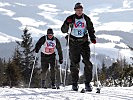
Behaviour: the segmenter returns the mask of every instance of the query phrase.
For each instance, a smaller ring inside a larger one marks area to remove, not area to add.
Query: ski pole
[[[63,86],[62,75],[62,67],[60,63],[60,81]]]
[[[97,92],[95,93],[100,93],[100,89],[98,77],[97,69],[97,65],[95,64],[94,63],[95,67],[96,71],[95,69],[96,73],[95,71],[96,75],[97,85]],[[94,46],[94,54],[95,60],[94,60],[96,63],[96,54],[95,43]]]
[[[33,65],[31,74],[29,83],[28,88],[30,88],[32,77],[34,69],[37,56],[37,53],[36,53]]]
[[[68,32],[68,38],[67,45],[67,49],[66,62],[65,70],[64,81],[64,87],[66,84],[66,78],[67,70],[68,62],[69,50],[69,39],[70,37]]]

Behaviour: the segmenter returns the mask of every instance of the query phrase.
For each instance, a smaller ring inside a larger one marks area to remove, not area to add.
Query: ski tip
[[[60,87],[55,88],[58,89],[60,89]]]
[[[97,88],[97,92],[95,93],[100,93],[100,88]]]
[[[83,88],[81,91],[81,93],[85,93],[85,89]]]

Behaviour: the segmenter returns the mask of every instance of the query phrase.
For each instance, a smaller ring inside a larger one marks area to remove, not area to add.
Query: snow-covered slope
[[[130,50],[128,46],[132,46],[131,47],[133,46],[132,33],[130,33],[119,31],[100,31],[98,32],[97,33],[97,37],[98,37],[97,39],[98,43],[96,45],[96,51],[97,55],[105,55],[105,57],[101,60],[104,61],[105,61],[105,64],[109,59],[112,60],[113,60],[113,62],[117,59],[126,58],[126,61],[131,63],[133,61],[129,58],[133,56],[133,52]],[[92,51],[94,51],[93,48],[93,46],[90,47],[92,47]],[[100,57],[99,59],[101,59]]]
[[[0,43],[6,43],[10,42],[21,41],[21,39],[11,36],[8,35],[0,32]]]
[[[88,93],[84,93],[76,92],[71,90],[71,86],[69,86],[65,88],[63,86],[62,88],[58,90],[49,89],[29,88],[0,88],[0,99],[3,100],[133,100],[133,87],[106,87],[102,88],[101,92],[100,94],[96,94],[96,88],[94,87],[92,92]],[[84,86],[82,85],[80,85],[79,90]]]

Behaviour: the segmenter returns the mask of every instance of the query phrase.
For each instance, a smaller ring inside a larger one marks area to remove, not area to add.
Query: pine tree
[[[112,80],[114,84],[113,85],[117,86],[118,84],[117,79],[118,81],[121,77],[121,67],[119,61],[114,63],[113,62],[112,66],[109,67],[108,72],[110,73],[107,73],[111,76],[110,77]]]
[[[123,76],[124,84],[123,85],[124,87],[129,86],[129,87],[133,85],[133,80],[132,82],[133,78],[133,67],[130,65],[126,65],[128,66],[124,67],[123,72]]]
[[[16,83],[17,87],[19,85],[23,85],[20,83],[24,83],[22,81],[23,78],[22,77],[21,69],[22,71],[21,66],[22,65],[21,62],[22,57],[21,59],[21,54],[18,47],[16,47],[15,50],[12,60],[12,65],[14,69],[14,72],[16,73],[14,73],[16,77],[16,81],[17,85]]]
[[[3,84],[4,74],[4,67],[3,60],[4,59],[0,58],[0,86],[4,85]]]
[[[7,82],[8,80],[8,86],[12,87],[13,81],[14,81],[12,73],[14,73],[12,69],[13,69],[11,63],[11,58],[9,58],[6,68]]]
[[[0,59],[0,86],[2,86],[2,85],[3,81],[2,83],[3,73],[3,62],[1,58]]]
[[[133,86],[133,57],[131,57],[132,61],[132,65],[130,67],[129,65],[130,73],[129,71],[130,77],[129,82],[129,86]],[[133,47],[130,47],[129,45],[130,50],[133,52]]]
[[[6,69],[5,65],[6,66],[5,60],[1,58],[0,59],[0,86],[4,86],[8,84],[5,83],[7,82],[7,78],[5,70]]]
[[[107,70],[105,64],[105,62],[103,60],[102,67],[100,73],[100,78],[99,76],[101,84],[102,85],[104,85],[105,81],[106,83],[107,75]]]
[[[22,57],[21,62],[21,64],[22,74],[24,78],[24,82],[28,85],[28,84],[30,77],[32,67],[34,58],[32,50],[33,46],[32,42],[32,38],[30,33],[28,33],[28,29],[26,27],[24,31],[23,30],[22,41],[20,42],[17,41],[17,44],[21,47],[21,51],[20,52],[22,56],[21,59]]]
[[[133,51],[133,47],[129,46],[127,47],[129,47],[131,51]],[[131,57],[132,61],[132,67],[133,65],[133,57]]]

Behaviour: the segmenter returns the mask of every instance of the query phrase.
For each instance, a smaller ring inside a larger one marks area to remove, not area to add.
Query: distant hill
[[[100,67],[102,63],[104,60],[106,64],[109,65],[121,56],[122,57],[124,57],[125,56],[128,62],[130,62],[130,58],[131,56],[132,58],[133,54],[130,50],[127,45],[133,46],[133,39],[132,41],[133,34],[131,33],[119,31],[98,31],[96,34],[97,38],[96,51],[97,56],[97,60],[98,61],[94,62],[94,45],[92,44],[90,44],[91,50],[91,60],[93,63],[97,63]],[[0,43],[0,57],[5,58],[7,59],[13,55],[14,49],[16,45],[16,43],[15,42],[12,42],[8,43]],[[66,41],[64,37],[57,36],[57,37],[61,42],[61,44],[63,49],[64,61],[66,58]],[[33,38],[34,40],[33,44],[35,45],[35,44],[40,37],[36,38]]]

